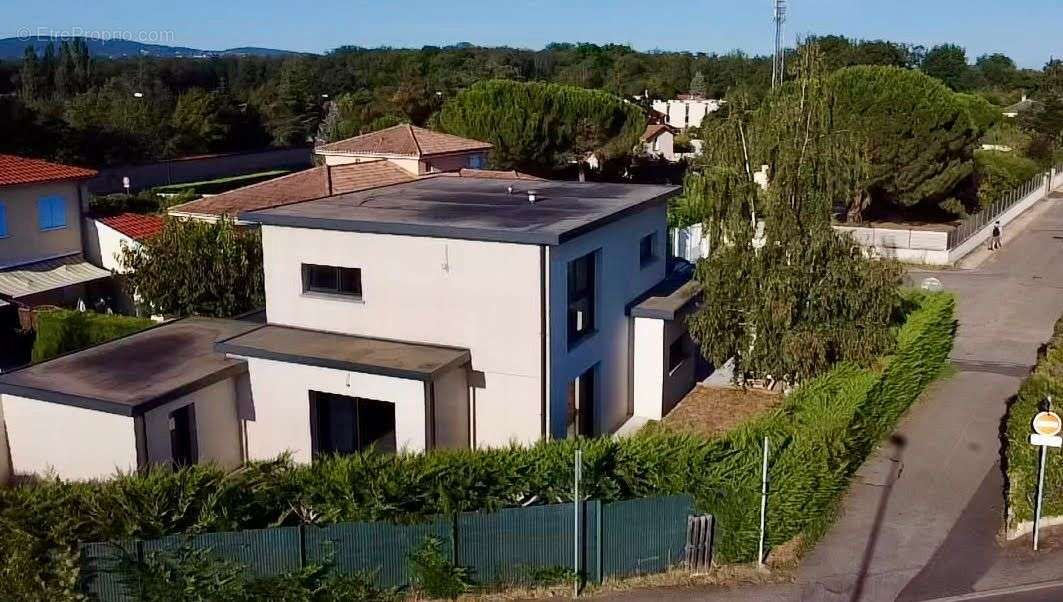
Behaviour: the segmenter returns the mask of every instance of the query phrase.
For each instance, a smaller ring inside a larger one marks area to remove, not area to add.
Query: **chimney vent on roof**
[[[536,191],[532,190],[528,190],[528,199],[529,203],[535,203],[537,199]]]

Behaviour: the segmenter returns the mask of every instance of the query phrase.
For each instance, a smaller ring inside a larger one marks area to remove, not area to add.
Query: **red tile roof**
[[[170,213],[237,217],[242,212],[269,208],[339,194],[390,185],[415,179],[413,175],[385,160],[379,160],[330,167],[320,166],[175,206],[170,209]]]
[[[97,175],[96,171],[34,159],[30,159],[11,155],[0,154],[0,186],[6,186],[55,181],[76,180],[88,179]]]
[[[666,131],[671,131],[674,133],[674,128],[665,124],[649,124],[646,128],[642,136],[642,141],[647,142],[651,141]]]
[[[417,158],[456,153],[490,150],[492,144],[434,131],[407,124],[401,124],[352,138],[317,147],[316,152],[380,156],[413,157]]]
[[[157,235],[162,232],[165,222],[163,217],[155,215],[146,215],[131,213],[124,213],[119,215],[97,218],[99,222],[115,230],[128,237],[138,241],[142,241]]]

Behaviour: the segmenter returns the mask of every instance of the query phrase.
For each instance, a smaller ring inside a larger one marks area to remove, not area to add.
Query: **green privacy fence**
[[[308,565],[331,563],[338,572],[350,574],[367,571],[375,572],[377,585],[388,587],[409,585],[408,555],[430,536],[444,542],[454,564],[468,568],[478,584],[531,582],[537,571],[561,568],[574,569],[576,553],[574,503],[504,509],[493,513],[464,513],[437,517],[429,522],[411,525],[372,522],[315,526],[309,525],[224,533],[167,536],[159,539],[86,544],[80,548],[86,594],[105,602],[137,599],[124,590],[119,573],[114,570],[115,559],[122,553],[142,560],[154,551],[173,551],[188,546],[208,550],[217,557],[242,564],[255,576],[268,577],[296,571]],[[663,571],[682,560],[686,542],[688,517],[693,514],[693,499],[688,495],[603,503],[594,499],[581,503],[579,559],[580,572],[586,579],[600,582],[606,578]]]

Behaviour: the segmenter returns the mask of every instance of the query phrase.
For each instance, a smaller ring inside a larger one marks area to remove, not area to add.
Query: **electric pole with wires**
[[[773,63],[772,84],[773,90],[782,84],[785,72],[785,51],[783,47],[783,24],[785,20],[787,12],[787,0],[773,0],[774,6],[775,40]]]

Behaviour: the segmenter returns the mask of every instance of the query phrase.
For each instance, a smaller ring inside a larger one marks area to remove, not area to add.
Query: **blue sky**
[[[672,0],[664,2],[625,0],[453,0],[447,1],[397,0],[180,0],[176,2],[152,0],[4,0],[0,13],[0,37],[42,32],[101,32],[191,47],[214,49],[241,46],[260,46],[319,52],[342,45],[418,47],[427,44],[443,45],[458,42],[538,48],[551,41],[623,42],[642,50],[655,49],[725,52],[736,48],[762,54],[771,46],[771,0]],[[870,39],[881,38],[927,45],[950,41],[965,45],[971,58],[987,52],[1005,52],[1023,66],[1040,67],[1052,56],[1063,56],[1063,0],[792,0],[786,38],[792,42],[797,34],[834,33]]]

